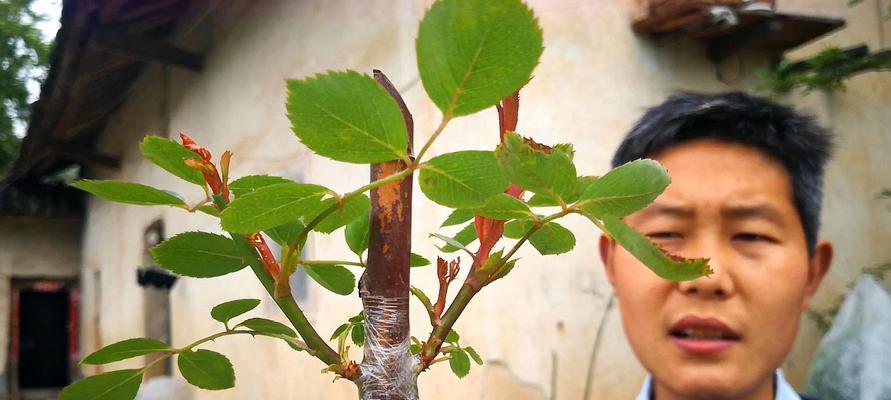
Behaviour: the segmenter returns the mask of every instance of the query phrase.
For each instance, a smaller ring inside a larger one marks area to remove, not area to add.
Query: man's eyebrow
[[[760,205],[744,206],[735,206],[726,208],[721,212],[725,218],[738,220],[741,219],[761,219],[780,226],[784,225],[781,212],[776,208],[770,205],[764,204],[758,204]]]
[[[693,209],[688,207],[668,205],[655,203],[640,212],[641,216],[649,218],[661,216],[664,216],[676,218],[687,219],[692,218],[695,213]]]

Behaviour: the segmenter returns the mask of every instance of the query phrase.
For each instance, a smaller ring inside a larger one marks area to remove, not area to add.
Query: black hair
[[[785,169],[790,179],[794,203],[805,234],[809,254],[813,253],[819,228],[825,165],[831,155],[833,145],[831,135],[810,117],[800,114],[789,107],[739,92],[734,92],[712,95],[683,92],[671,96],[661,104],[649,109],[626,136],[615,153],[612,162],[613,167],[641,158],[650,157],[679,144],[696,139],[711,138],[750,146],[780,163]]]

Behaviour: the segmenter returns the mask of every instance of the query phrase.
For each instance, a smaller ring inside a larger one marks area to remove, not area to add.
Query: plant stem
[[[448,115],[444,115],[439,125],[431,136],[424,145],[421,150],[416,157],[415,164],[420,163],[423,157],[432,144],[438,137],[442,132],[452,117]]]
[[[315,352],[314,356],[319,359],[327,365],[340,365],[341,361],[339,356],[318,333],[311,324],[293,298],[289,295],[277,298],[274,297],[274,281],[265,271],[262,263],[259,259],[255,250],[244,238],[237,235],[230,235],[246,255],[249,255],[248,261],[251,268],[256,276],[268,293],[272,296],[279,307],[306,343],[308,347]]]
[[[421,355],[421,360],[432,360],[439,353],[445,338],[472,298],[486,285],[493,281],[488,279],[480,285],[471,284],[474,278],[472,271],[467,277],[464,283],[454,299],[440,319],[440,324],[435,326],[422,350]],[[548,222],[564,216],[573,211],[571,207],[548,216],[540,220],[524,234],[502,259],[499,263],[491,268],[495,271],[488,276],[493,277],[498,275],[510,259],[528,239]],[[432,361],[428,361],[420,367],[425,368],[429,366]]]

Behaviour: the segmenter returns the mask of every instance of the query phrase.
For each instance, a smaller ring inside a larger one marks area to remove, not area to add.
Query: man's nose
[[[723,299],[732,296],[735,290],[731,270],[732,256],[728,254],[717,246],[703,246],[696,251],[695,257],[704,257],[709,258],[709,264],[713,271],[711,275],[707,277],[702,277],[689,281],[680,282],[677,287],[683,294],[711,298]],[[686,257],[695,256],[690,254],[685,254]]]

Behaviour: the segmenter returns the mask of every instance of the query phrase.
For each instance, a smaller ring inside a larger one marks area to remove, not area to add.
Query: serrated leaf
[[[335,330],[332,334],[330,340],[334,340],[349,329],[352,325],[349,323],[345,323],[336,328]]]
[[[330,233],[339,228],[349,223],[369,214],[370,210],[370,200],[366,195],[362,194],[348,200],[332,213],[315,226],[314,230],[323,233]],[[332,207],[335,203],[334,198],[323,201],[324,208]],[[306,217],[309,219],[315,218],[315,215]]]
[[[59,400],[134,400],[142,381],[142,370],[136,369],[129,369],[104,373],[87,377],[72,384],[65,388],[59,395]]]
[[[456,225],[466,222],[474,218],[474,214],[471,210],[467,209],[455,209],[447,218],[441,225],[441,227],[444,227]]]
[[[226,357],[219,353],[205,349],[201,349],[196,351],[185,351],[179,354],[178,359],[178,365],[180,372],[185,380],[194,386],[204,389],[211,390],[220,390],[234,387],[235,379],[234,370],[231,363]]]
[[[468,356],[465,352],[460,349],[456,349],[456,350],[449,352],[449,364],[450,368],[455,375],[460,378],[465,377],[469,373],[470,367],[470,360]]]
[[[541,255],[552,255],[565,253],[571,250],[574,246],[576,241],[574,236],[571,231],[560,225],[555,222],[548,222],[537,231],[530,236],[529,241],[531,245],[537,249]]]
[[[544,194],[553,199],[561,198],[565,203],[567,199],[572,197],[577,183],[576,170],[569,153],[554,148],[548,154],[525,143],[522,137],[512,132],[505,135],[504,140],[496,149],[495,154],[499,165],[508,179],[522,189],[538,194]]]
[[[166,344],[157,340],[142,338],[135,338],[125,340],[106,346],[84,358],[81,362],[83,364],[100,365],[153,353],[158,352],[164,352],[170,350],[170,347]]]
[[[157,263],[162,267],[170,271],[181,275],[200,278],[215,277],[238,271],[248,264],[236,245],[231,239],[218,235],[205,232],[186,232],[175,236],[154,247],[150,251]]]
[[[344,232],[345,239],[352,252],[361,257],[364,251],[368,249],[369,236],[370,232],[369,227],[369,214],[366,214],[346,225]]]
[[[92,180],[84,179],[73,183],[70,185],[105,200],[122,203],[140,205],[160,205],[185,206],[184,201],[176,195],[148,186],[135,183],[104,180]]]
[[[260,303],[260,299],[240,299],[226,302],[216,305],[211,311],[212,318],[224,324],[226,324],[232,319],[250,311],[257,307]]]
[[[502,193],[508,188],[508,182],[497,165],[493,152],[488,151],[459,151],[438,156],[421,165],[419,176],[419,186],[426,197],[439,204],[454,208],[469,208],[482,206],[491,197]]]
[[[607,215],[602,221],[606,233],[656,274],[664,279],[672,281],[683,281],[695,279],[712,273],[707,259],[685,259],[669,255],[646,237],[625,224],[621,219]]]
[[[473,209],[473,214],[495,220],[505,221],[510,219],[535,217],[534,215],[523,202],[507,194],[500,194],[490,198],[482,207]]]
[[[183,160],[186,158],[193,159],[200,159],[199,155],[186,149],[184,146],[174,141],[155,136],[146,136],[140,144],[140,151],[145,158],[156,165],[176,176],[188,182],[203,186],[206,184],[203,176],[198,170],[187,167]]]
[[[236,327],[245,327],[252,330],[265,333],[283,335],[296,338],[297,334],[293,329],[279,322],[264,318],[257,317],[248,319],[238,324]]]
[[[264,230],[268,237],[281,246],[287,246],[299,237],[300,233],[305,229],[305,225],[299,222],[290,222],[282,225]]]
[[[458,343],[460,339],[460,335],[453,329],[452,328],[446,336],[444,340],[447,343],[453,344],[457,344]]]
[[[357,324],[352,326],[351,333],[351,339],[354,344],[361,347],[364,343],[365,339],[365,330],[363,324]]]
[[[416,51],[421,80],[428,95],[444,114],[458,116],[470,114],[495,105],[503,98],[515,92],[529,80],[542,52],[542,33],[532,12],[519,0],[494,0],[482,1],[447,0],[435,2],[425,15],[420,25],[416,45]]]
[[[317,215],[325,207],[321,200],[329,191],[322,186],[290,182],[265,186],[234,200],[223,212],[221,218],[221,224],[224,230],[235,233],[252,233],[283,225],[290,222],[297,221],[302,217]]]
[[[342,295],[349,295],[354,291],[356,284],[354,275],[346,268],[339,265],[330,264],[318,265],[304,265],[303,267],[308,276],[325,288],[334,293]]]
[[[400,109],[390,95],[369,76],[352,71],[340,72],[330,72],[301,80],[289,80],[287,84],[289,90],[287,108],[293,130],[301,142],[317,154],[336,160],[354,163],[378,163],[407,157],[407,129]]]
[[[475,349],[471,347],[466,347],[462,349],[472,358],[474,362],[481,366],[484,364],[484,363],[482,359]]]
[[[349,318],[348,321],[352,323],[359,323],[364,321],[365,319],[364,315],[364,311],[360,311],[359,314]]]
[[[591,184],[580,196],[576,207],[587,213],[601,219],[606,214],[618,217],[623,217],[643,208],[653,202],[666,188],[670,182],[670,178],[667,172],[658,162],[647,159],[642,159],[627,163],[612,170]]]
[[[411,253],[410,258],[410,267],[421,267],[426,266],[431,264],[431,262],[427,259],[415,253]]]
[[[295,183],[292,181],[278,176],[260,175],[253,175],[242,177],[229,183],[228,187],[235,197],[239,197],[256,190],[262,187],[269,186],[276,184],[287,183]]]
[[[572,203],[578,200],[580,194],[584,192],[584,190],[600,177],[594,176],[580,176],[577,177],[575,189],[572,196],[571,196],[563,200],[567,203]],[[535,194],[528,200],[527,204],[532,207],[560,206],[559,202],[553,197],[546,194]]]

